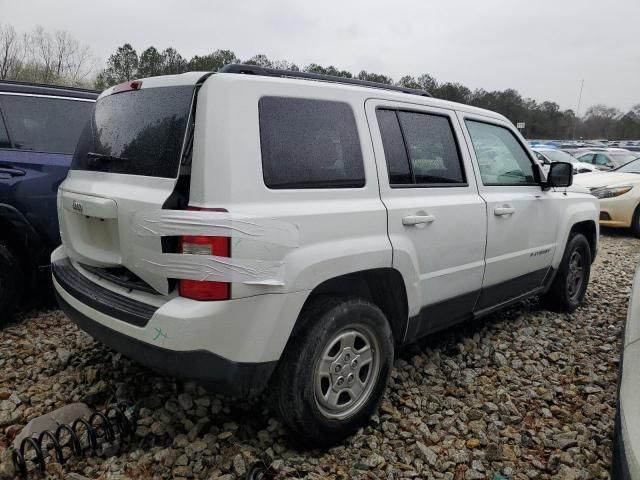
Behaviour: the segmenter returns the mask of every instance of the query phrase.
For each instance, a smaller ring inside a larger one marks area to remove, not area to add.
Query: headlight
[[[617,197],[622,195],[630,191],[634,187],[631,185],[621,185],[623,186],[609,187],[604,187],[598,188],[591,190],[591,194],[597,198],[602,199]]]

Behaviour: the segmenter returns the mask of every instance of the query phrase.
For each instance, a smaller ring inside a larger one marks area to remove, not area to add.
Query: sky
[[[590,105],[601,103],[625,110],[640,102],[640,0],[411,0],[397,1],[325,0],[312,2],[303,0],[150,0],[97,2],[93,0],[0,0],[0,23],[13,25],[18,31],[27,32],[40,25],[47,30],[66,30],[80,41],[90,46],[100,65],[123,43],[131,43],[139,54],[151,44],[160,50],[172,45],[184,57],[206,54],[217,49],[231,49],[244,60],[260,52],[274,60],[288,60],[301,66],[313,63],[336,66],[356,73],[363,70],[389,75],[396,80],[405,75],[431,74],[440,82],[459,82],[472,89],[499,90],[513,87],[525,97],[556,102],[563,108],[576,110],[582,79],[584,83],[580,114]]]

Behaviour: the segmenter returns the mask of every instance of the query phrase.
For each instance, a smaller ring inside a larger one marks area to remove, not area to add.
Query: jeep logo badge
[[[83,206],[82,203],[76,200],[73,200],[72,205],[73,210],[80,212],[84,211],[83,210]]]

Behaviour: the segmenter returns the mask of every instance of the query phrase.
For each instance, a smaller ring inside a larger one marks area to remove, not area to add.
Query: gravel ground
[[[640,241],[617,232],[605,232],[584,305],[572,315],[551,313],[540,308],[535,299],[480,321],[453,328],[399,352],[384,402],[368,426],[347,441],[327,451],[299,451],[264,405],[263,399],[236,401],[206,394],[198,385],[181,383],[141,367],[93,341],[56,310],[29,312],[0,332],[0,451],[4,450],[26,421],[74,401],[84,401],[97,409],[119,398],[142,402],[136,437],[128,444],[105,447],[100,454],[72,460],[63,469],[91,478],[243,478],[250,465],[258,459],[265,461],[278,478],[427,478],[460,479],[547,478],[570,479],[609,478],[620,337],[634,270],[640,255]],[[50,478],[68,478],[56,463],[48,468]]]

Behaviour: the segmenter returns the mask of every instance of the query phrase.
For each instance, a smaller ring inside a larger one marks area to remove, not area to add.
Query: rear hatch
[[[106,91],[99,97],[92,117],[81,135],[68,176],[58,191],[58,211],[62,241],[68,256],[94,273],[134,288],[168,294],[171,288],[169,280],[156,272],[151,272],[136,264],[136,256],[142,251],[160,252],[171,251],[171,244],[159,237],[136,235],[134,225],[136,213],[167,208],[184,208],[188,200],[189,170],[187,163],[196,90],[206,76],[200,72],[180,75],[145,79],[116,86]]]

